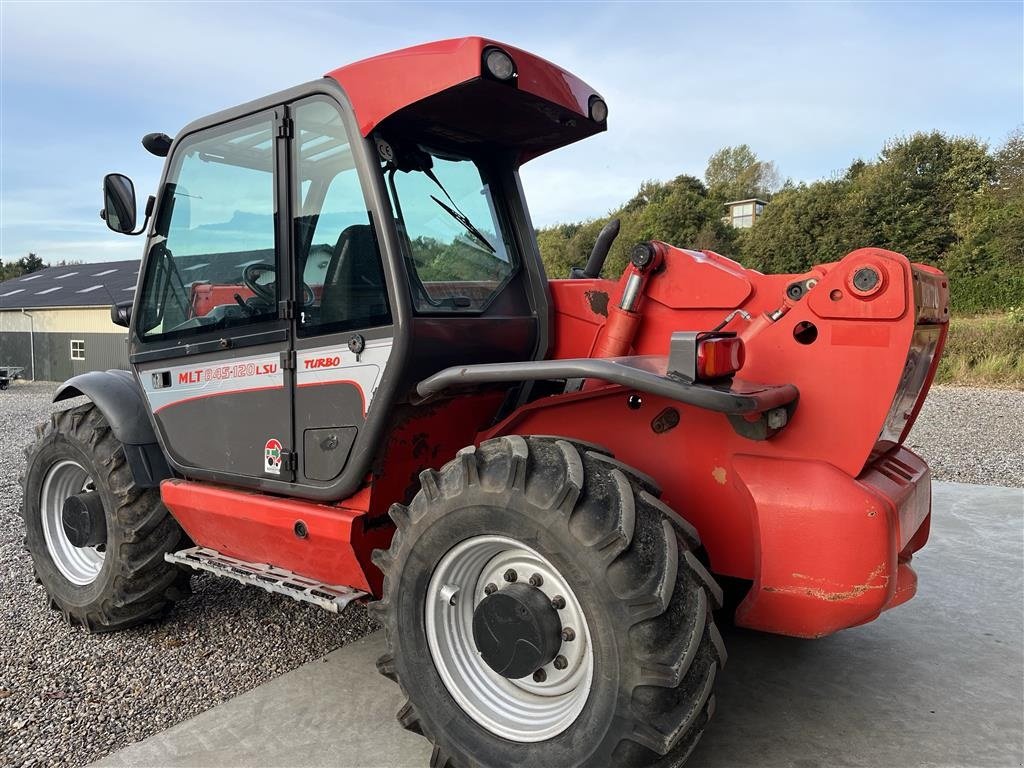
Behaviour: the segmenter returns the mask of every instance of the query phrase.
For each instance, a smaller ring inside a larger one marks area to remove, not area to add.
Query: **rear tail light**
[[[745,360],[745,348],[742,340],[732,333],[704,332],[688,332],[674,332],[671,337],[668,370],[669,374],[691,382],[713,380],[729,377],[742,368]]]
[[[696,372],[698,380],[707,379],[717,379],[733,375],[742,367],[745,359],[745,350],[743,342],[739,337],[731,338],[714,338],[698,340],[697,349]]]
[[[904,369],[891,406],[878,438],[873,455],[877,456],[905,440],[923,404],[938,366],[948,327],[948,283],[946,277],[936,269],[914,264],[912,268],[915,310],[917,323],[910,344]]]
[[[876,451],[882,452],[905,439],[918,413],[933,377],[945,331],[946,325],[918,325],[913,335],[903,373],[876,445]]]

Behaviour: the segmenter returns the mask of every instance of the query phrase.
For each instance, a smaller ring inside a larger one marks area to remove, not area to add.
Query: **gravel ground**
[[[373,631],[376,627],[362,606],[352,606],[338,619],[317,608],[204,574],[193,578],[194,594],[161,623],[110,635],[91,636],[68,626],[47,606],[42,588],[34,584],[29,556],[23,549],[17,478],[22,468],[22,448],[31,438],[33,426],[48,417],[54,385],[19,383],[0,395],[0,765],[84,765],[166,728]],[[931,464],[936,479],[1011,486],[1024,486],[1024,392],[947,387],[934,388],[908,443]]]
[[[377,629],[364,607],[352,604],[340,618],[314,607],[206,574],[193,577],[193,596],[180,603],[166,620],[129,631],[92,636],[66,625],[58,613],[49,610],[42,587],[35,584],[29,555],[22,549],[23,527],[19,512],[23,447],[31,440],[34,425],[48,418],[55,385],[19,383],[0,395],[0,766],[62,765],[81,766],[164,729]]]
[[[1024,487],[1024,391],[946,386],[935,386],[931,390],[906,444],[929,463],[934,479],[958,482],[1016,487]]]

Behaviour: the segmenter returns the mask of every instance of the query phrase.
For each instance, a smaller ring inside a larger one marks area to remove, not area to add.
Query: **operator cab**
[[[130,325],[131,362],[171,468],[183,476],[319,499],[341,499],[359,488],[416,383],[451,365],[542,359],[548,353],[548,289],[518,176],[518,166],[532,157],[605,129],[605,103],[579,79],[529,54],[475,37],[402,51],[344,67],[325,78],[194,122],[170,143],[148,140],[147,149],[168,156],[159,194],[146,208],[153,214],[136,300],[112,314]],[[106,220],[118,232],[135,228],[135,202],[130,180],[114,174],[105,180]],[[400,76],[394,89],[379,87]],[[470,443],[475,424],[464,425]]]

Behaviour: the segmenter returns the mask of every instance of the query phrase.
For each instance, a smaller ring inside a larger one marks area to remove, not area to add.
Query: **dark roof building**
[[[87,371],[127,367],[126,329],[112,324],[109,305],[133,299],[140,261],[124,261],[51,267],[19,277],[0,282],[0,365],[23,367],[24,378],[59,381]]]
[[[0,310],[42,308],[105,306],[131,299],[134,295],[140,264],[139,260],[122,261],[49,267],[23,276],[0,282]]]

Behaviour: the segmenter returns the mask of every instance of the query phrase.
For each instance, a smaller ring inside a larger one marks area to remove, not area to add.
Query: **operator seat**
[[[350,322],[378,319],[385,322],[387,315],[387,293],[381,261],[373,231],[370,224],[348,226],[340,235],[327,269],[321,298],[320,323]]]

